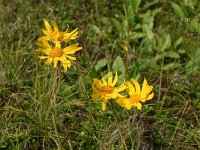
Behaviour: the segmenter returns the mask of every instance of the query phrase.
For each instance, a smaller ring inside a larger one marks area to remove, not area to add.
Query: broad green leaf
[[[164,42],[162,47],[162,51],[164,51],[169,48],[171,47],[171,38],[169,34],[167,34]]]
[[[165,52],[165,57],[176,58],[180,58],[179,54],[174,51],[167,51],[169,52]]]
[[[171,2],[171,5],[176,14],[181,20],[182,22],[185,18],[185,15],[182,9],[178,4]]]
[[[147,3],[144,3],[146,4],[142,7],[142,11],[143,10],[150,9],[148,8],[155,6],[153,5],[158,5],[156,4],[160,2],[160,0],[155,0],[153,1],[151,3],[151,1]]]
[[[160,54],[157,54],[152,60],[152,61],[157,62],[159,60],[165,58],[163,57],[175,58],[179,58],[180,57],[179,54],[173,51],[166,51],[168,52],[164,52]]]
[[[90,25],[91,28],[95,33],[100,34],[101,32],[99,28],[100,27],[98,27],[95,25]]]
[[[104,59],[100,59],[95,66],[95,70],[97,71],[101,69],[107,65],[108,61],[106,58],[102,58]]]
[[[180,66],[180,64],[178,63],[170,63],[162,67],[163,70],[167,70],[176,68]]]
[[[123,77],[124,77],[125,73],[125,67],[123,59],[119,56],[117,56],[113,63],[112,68],[113,71],[116,72],[114,71],[120,72]]]
[[[192,19],[191,20],[189,26],[191,31],[193,32],[197,32],[200,33],[200,23],[198,23],[198,18],[196,17]]]
[[[143,26],[143,29],[146,33],[149,39],[153,39],[154,35],[152,31],[149,26],[148,27],[145,23]]]
[[[131,25],[134,25],[135,21],[135,13],[131,5],[129,5],[127,9],[127,14],[128,20]]]
[[[112,17],[112,22],[117,31],[119,32],[123,31],[123,26],[122,25],[117,19],[113,18]]]
[[[137,13],[139,8],[139,6],[141,2],[141,0],[136,0],[132,1],[133,10]]]
[[[174,42],[174,46],[175,48],[181,44],[183,40],[183,38],[181,37],[179,38]]]

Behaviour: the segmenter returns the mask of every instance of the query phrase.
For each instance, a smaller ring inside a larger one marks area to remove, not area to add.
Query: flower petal
[[[58,58],[55,58],[53,59],[54,63],[54,68],[57,66],[58,62]]]
[[[140,86],[138,82],[136,80],[132,79],[131,80],[134,84],[136,91],[137,94],[140,95]]]
[[[93,80],[93,84],[98,88],[96,89],[101,89],[101,88],[103,85],[99,79],[95,78]]]
[[[71,56],[67,55],[65,55],[65,57],[71,60],[76,60],[76,57]]]
[[[142,104],[140,103],[133,103],[132,105],[136,107],[137,107],[137,109],[141,110]]]
[[[112,80],[113,78],[111,72],[108,72],[108,85],[111,85],[112,84]]]
[[[126,84],[128,88],[127,90],[129,94],[129,95],[133,95],[135,93],[135,89],[131,82],[127,81]]]
[[[52,32],[51,26],[49,25],[48,21],[44,19],[44,23],[46,28],[49,32]]]
[[[103,86],[107,86],[107,82],[104,77],[103,74],[104,73],[100,73],[102,74],[102,80],[103,84],[102,82]]]
[[[146,99],[145,101],[150,100],[153,98],[154,94],[155,93],[151,93]]]
[[[115,88],[114,91],[114,92],[118,92],[117,93],[125,90],[126,89],[126,85],[125,84],[120,86]]]
[[[105,111],[106,109],[106,107],[107,99],[103,99],[102,102],[102,111]]]
[[[97,101],[101,99],[98,99],[101,97],[101,93],[99,92],[100,93],[95,93],[91,95],[91,97],[93,101]]]
[[[69,69],[71,66],[71,62],[69,61],[63,63],[62,61],[62,65],[64,69],[64,72],[66,72],[68,67]]]
[[[47,56],[38,56],[38,58],[43,59],[45,59],[49,57]]]
[[[59,32],[58,26],[57,25],[55,21],[52,21],[53,26],[54,30],[54,32]]]
[[[81,47],[76,47],[80,44],[77,43],[72,45],[71,45],[64,48],[63,51],[65,54],[73,54],[77,51],[83,48]]]
[[[53,58],[49,57],[48,58],[45,62],[46,65],[48,65],[52,62]]]
[[[60,57],[58,57],[58,60],[62,63],[68,62],[69,60],[68,61],[64,55]]]
[[[115,77],[112,84],[111,85],[111,86],[115,86],[118,80],[118,73],[116,71]]]

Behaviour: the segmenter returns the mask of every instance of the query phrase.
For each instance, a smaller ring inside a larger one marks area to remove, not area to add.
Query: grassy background
[[[52,66],[47,67],[37,57],[36,48],[37,38],[42,35],[41,30],[44,26],[42,19],[55,20],[62,31],[69,25],[71,32],[74,28],[79,27],[79,37],[77,41],[84,48],[76,54],[77,60],[73,62],[73,67],[69,69],[67,73],[61,73],[61,82],[57,96],[56,111],[56,121],[63,149],[180,149],[200,149],[200,55],[200,44],[199,40],[200,26],[199,20],[200,6],[198,0],[183,0],[177,1],[171,0],[155,1],[145,0],[118,0],[114,2],[110,0],[75,0],[51,0],[47,2],[40,0],[9,0],[0,2],[0,37],[0,69],[1,73],[0,80],[0,149],[8,150],[17,149],[21,150],[50,149],[57,149],[57,139],[52,122],[51,116],[46,115],[50,95],[52,78],[51,76]],[[119,119],[116,119],[109,103],[105,112],[101,112],[101,104],[92,102],[90,96],[92,92],[91,87],[92,78],[100,76],[101,72],[107,73],[107,71],[117,71],[120,75],[120,82],[125,76],[127,80],[133,77],[142,82],[145,76],[154,87],[155,97],[145,105],[141,111],[134,110],[128,111],[114,104]]]

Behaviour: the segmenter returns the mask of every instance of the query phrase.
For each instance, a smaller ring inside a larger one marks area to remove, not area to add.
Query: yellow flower
[[[44,18],[44,22],[46,29],[42,29],[42,32],[46,35],[41,37],[37,40],[39,41],[46,40],[48,41],[49,40],[55,41],[53,42],[57,41],[61,41],[68,42],[68,41],[76,39],[78,36],[78,30],[77,28],[71,32],[68,32],[67,30],[64,32],[60,32],[56,23],[57,22],[52,21],[53,27],[53,31],[49,23]]]
[[[127,42],[123,42],[121,45],[122,48],[127,52],[128,52],[128,48],[129,44]]]
[[[116,101],[117,103],[123,107],[124,107],[129,110],[133,107],[135,107],[140,110],[141,110],[142,105],[141,102],[144,102],[153,98],[154,94],[153,92],[151,93],[153,87],[152,85],[148,85],[147,81],[148,80],[144,79],[142,89],[141,91],[139,83],[136,80],[132,79],[132,83],[128,81],[126,82],[128,94],[129,94],[129,97],[125,98],[121,97],[123,98],[117,98]],[[133,85],[134,83],[134,87]]]
[[[46,65],[49,65],[53,60],[54,64],[54,66],[55,68],[58,64],[58,62],[62,62],[61,63],[63,67],[65,72],[67,69],[67,68],[71,66],[71,62],[68,60],[76,60],[76,58],[71,56],[70,55],[70,54],[74,54],[77,51],[81,49],[82,49],[82,47],[78,47],[78,43],[68,46],[63,49],[61,48],[60,41],[56,41],[55,44],[55,46],[51,46],[47,41],[43,40],[37,44],[41,47],[36,50],[38,52],[40,52],[46,54],[46,56],[37,56],[41,59],[48,59],[45,62]]]
[[[106,104],[108,100],[118,98],[116,97],[121,97],[123,96],[118,93],[122,91],[126,88],[126,86],[123,82],[119,87],[115,87],[116,84],[118,80],[118,76],[117,71],[113,81],[113,77],[111,73],[112,72],[108,72],[108,81],[104,81],[106,80],[103,78],[102,79],[102,83],[99,79],[95,78],[93,80],[92,86],[93,92],[92,96],[91,94],[92,100],[102,100],[102,109],[104,112],[106,108]]]

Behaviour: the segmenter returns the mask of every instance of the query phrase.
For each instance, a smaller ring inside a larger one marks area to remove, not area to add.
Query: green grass
[[[73,66],[65,73],[61,71],[60,80],[60,86],[54,88],[57,88],[55,111],[55,120],[58,132],[63,149],[126,149],[191,149],[200,149],[200,77],[200,25],[199,20],[200,6],[197,0],[189,2],[182,0],[176,2],[172,0],[168,1],[118,0],[114,2],[109,0],[98,1],[66,0],[52,0],[47,2],[36,0],[16,0],[14,1],[1,1],[0,6],[0,73],[3,73],[4,77],[0,76],[0,150],[27,149],[33,150],[38,149],[57,149],[59,143],[51,115],[49,99],[52,95],[53,69],[52,65],[46,66],[43,61],[39,60],[35,51],[37,47],[37,38],[42,35],[41,30],[44,26],[42,19],[55,20],[62,31],[69,25],[70,30],[79,27],[79,37],[76,41],[84,48],[76,54],[77,61],[73,61]],[[92,92],[91,84],[94,78],[99,78],[102,73],[118,70],[121,83],[124,77],[128,80],[135,77],[141,84],[145,76],[150,84],[154,86],[153,90],[155,94],[154,99],[144,104],[141,111],[134,109],[129,111],[116,105],[112,106],[108,103],[107,110],[102,112],[100,102],[93,102],[90,96]],[[122,48],[125,43],[128,48],[128,53]],[[113,113],[112,107],[116,110],[117,115]],[[2,83],[3,77],[6,83]]]

